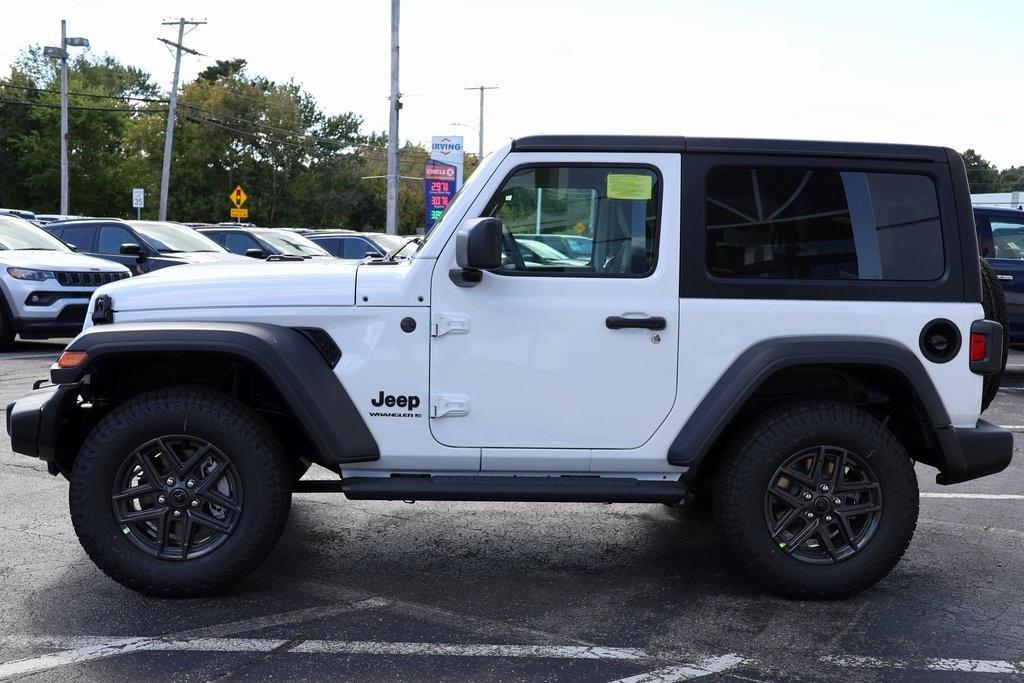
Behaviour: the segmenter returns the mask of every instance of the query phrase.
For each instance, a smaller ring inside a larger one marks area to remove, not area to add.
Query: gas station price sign
[[[425,227],[428,232],[435,224],[449,204],[457,189],[457,170],[455,165],[442,162],[432,159],[426,159],[424,169],[424,191],[426,211],[426,220]]]

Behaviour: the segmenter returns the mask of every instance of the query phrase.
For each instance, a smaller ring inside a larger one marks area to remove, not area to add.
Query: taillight
[[[988,336],[984,334],[972,332],[970,336],[969,357],[969,361],[983,361],[987,356],[987,352]]]

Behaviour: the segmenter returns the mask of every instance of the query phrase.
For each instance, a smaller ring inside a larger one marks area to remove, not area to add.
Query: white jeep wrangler
[[[175,268],[102,287],[92,299],[87,326],[51,369],[51,382],[8,407],[8,427],[15,451],[42,459],[70,480],[71,521],[88,555],[113,579],[147,594],[175,596],[212,593],[254,570],[279,540],[294,492],[338,491],[353,499],[710,504],[725,540],[755,579],[785,596],[823,598],[858,592],[890,572],[910,543],[919,510],[915,460],[937,468],[939,483],[952,484],[1001,471],[1012,458],[1012,434],[978,418],[993,396],[1005,362],[1005,308],[991,273],[981,273],[967,182],[961,157],[948,149],[894,145],[645,137],[540,136],[517,140],[484,160],[430,235],[400,253],[359,262],[277,263]],[[329,480],[302,479],[312,462],[336,474]]]

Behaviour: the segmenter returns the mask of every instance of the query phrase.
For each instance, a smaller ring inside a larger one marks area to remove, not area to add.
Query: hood
[[[44,270],[67,271],[126,272],[127,268],[115,262],[71,252],[53,251],[19,250],[0,250],[0,265]]]
[[[239,263],[245,261],[252,261],[252,257],[247,257],[228,252],[178,252],[176,253],[164,253],[160,254],[160,258],[168,258],[180,260],[185,263],[191,264],[208,263]]]
[[[327,306],[354,305],[356,272],[358,265],[334,259],[322,260],[267,262],[241,256],[238,263],[186,265],[165,268],[101,287],[96,293],[110,295],[114,311],[149,310],[177,310],[196,308],[220,308],[266,306]]]

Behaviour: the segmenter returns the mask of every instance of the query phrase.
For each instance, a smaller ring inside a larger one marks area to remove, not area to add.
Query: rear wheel
[[[1009,344],[1009,329],[1008,316],[1004,292],[995,272],[984,258],[980,258],[980,265],[982,284],[982,303],[986,319],[1000,323],[1003,330],[1003,352],[1000,373],[985,376],[983,380],[982,411],[987,409],[998,393],[1008,356]]]
[[[173,388],[143,394],[114,409],[92,430],[74,465],[70,490],[71,515],[76,532],[89,557],[111,578],[142,593],[164,597],[185,597],[210,594],[235,583],[256,568],[270,552],[284,528],[290,503],[291,471],[272,431],[249,407],[220,392],[191,388]]]
[[[871,416],[851,406],[835,402],[819,401],[787,405],[765,413],[752,421],[724,452],[715,488],[714,516],[738,560],[766,587],[786,597],[820,599],[839,597],[861,591],[886,575],[900,559],[912,537],[918,515],[918,490],[911,460],[895,436]]]

